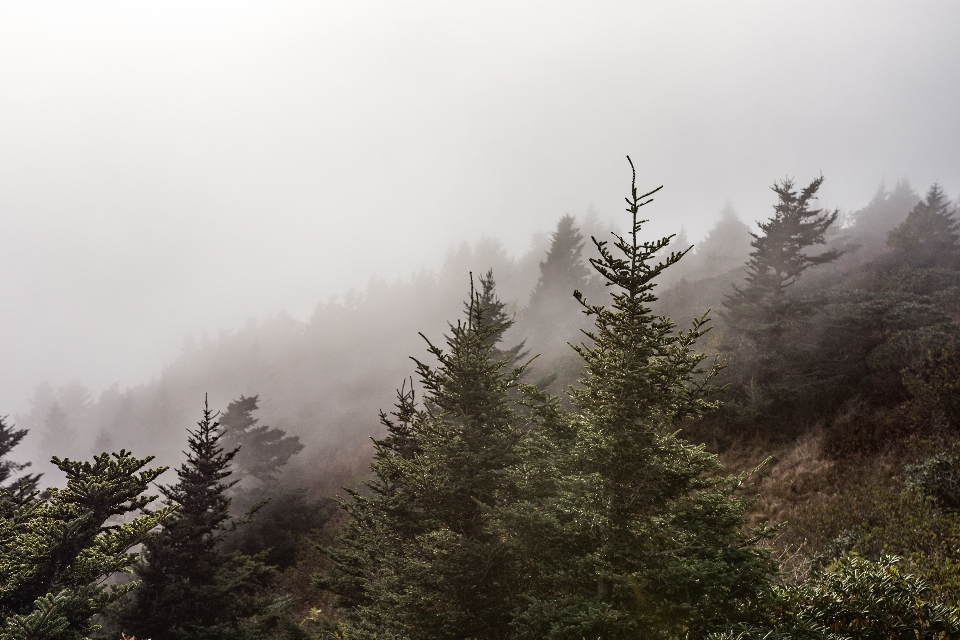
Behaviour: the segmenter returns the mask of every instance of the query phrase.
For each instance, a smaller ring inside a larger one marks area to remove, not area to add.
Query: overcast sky
[[[113,382],[130,385],[147,379],[177,355],[184,335],[229,328],[282,310],[305,318],[319,300],[365,284],[374,273],[390,278],[438,265],[447,246],[485,234],[498,236],[513,253],[523,252],[535,230],[549,231],[562,213],[583,214],[591,203],[605,219],[619,214],[630,176],[623,156],[632,154],[643,186],[666,185],[652,208],[651,234],[686,229],[692,240],[701,236],[728,200],[747,222],[768,217],[772,207],[771,182],[788,175],[803,183],[824,173],[823,203],[849,210],[865,205],[880,182],[907,178],[921,190],[938,179],[952,198],[960,194],[960,2],[505,2],[165,2],[5,2],[0,8],[0,414],[22,411],[36,382],[82,380],[97,392]]]

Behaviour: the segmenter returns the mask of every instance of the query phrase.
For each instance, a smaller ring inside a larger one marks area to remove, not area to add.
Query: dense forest
[[[534,238],[529,253],[514,261],[493,238],[451,250],[440,272],[367,287],[321,304],[305,323],[283,315],[210,338],[185,342],[181,355],[147,385],[109,389],[94,400],[81,384],[37,387],[28,413],[0,420],[0,605],[3,639],[143,638],[147,639],[292,638],[608,639],[643,638],[960,638],[960,223],[955,206],[937,183],[920,194],[903,181],[852,213],[823,209],[816,198],[824,178],[773,184],[774,207],[751,227],[728,205],[704,239],[691,248],[684,235],[648,238],[643,218],[656,215],[655,193],[639,188],[634,174],[622,219],[604,225],[596,214],[560,217],[553,235]]]

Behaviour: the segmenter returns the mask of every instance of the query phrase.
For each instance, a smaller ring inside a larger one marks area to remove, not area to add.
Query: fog
[[[920,190],[938,180],[952,198],[960,192],[960,39],[960,6],[955,3],[495,3],[109,3],[43,2],[0,5],[0,323],[0,415],[26,413],[32,391],[45,379],[57,388],[79,380],[96,398],[115,383],[120,391],[148,382],[181,357],[183,345],[247,326],[249,319],[309,319],[319,303],[380,278],[387,282],[441,271],[450,248],[495,236],[509,256],[537,261],[530,240],[550,232],[565,211],[582,217],[591,207],[603,221],[618,217],[630,178],[624,155],[635,158],[641,185],[666,185],[651,210],[650,234],[685,232],[693,242],[704,236],[728,202],[745,222],[766,218],[775,199],[768,186],[786,175],[805,183],[823,173],[822,204],[850,211],[865,206],[879,185],[906,178]],[[248,383],[223,386],[220,403],[236,391],[267,394]],[[530,278],[510,289],[520,305]]]

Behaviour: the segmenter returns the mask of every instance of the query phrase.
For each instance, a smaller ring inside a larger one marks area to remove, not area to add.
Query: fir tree
[[[732,206],[727,204],[721,212],[719,219],[701,242],[696,245],[695,253],[692,257],[696,274],[703,278],[713,277],[743,266],[744,262],[749,258],[750,248],[750,234],[749,227],[739,219]]]
[[[225,492],[232,486],[230,465],[238,450],[225,451],[221,443],[222,433],[213,413],[206,404],[196,431],[189,431],[187,461],[177,470],[178,484],[160,487],[167,504],[177,509],[164,523],[162,530],[145,544],[142,559],[135,568],[139,584],[131,599],[116,615],[123,631],[137,637],[158,640],[228,639],[266,636],[259,623],[270,604],[254,595],[270,576],[271,570],[258,559],[237,553],[227,555],[220,550],[223,537],[235,525],[230,516],[230,499]]]
[[[524,325],[539,345],[549,347],[557,340],[562,340],[561,344],[575,337],[579,327],[575,304],[571,297],[574,290],[583,290],[588,282],[589,272],[582,260],[584,238],[576,226],[574,217],[568,214],[559,219],[556,230],[551,237],[551,244],[545,260],[540,263],[540,275],[524,314]]]
[[[510,611],[516,600],[507,545],[491,526],[491,514],[515,497],[513,477],[505,471],[517,461],[517,444],[521,436],[518,416],[510,406],[509,393],[515,386],[521,370],[510,367],[508,358],[494,358],[495,345],[505,325],[490,287],[479,293],[471,291],[465,319],[451,326],[444,348],[428,342],[429,353],[438,361],[436,367],[415,359],[418,376],[426,397],[422,407],[417,407],[412,389],[401,388],[393,416],[380,416],[388,435],[375,443],[374,477],[363,491],[354,491],[344,507],[351,518],[342,531],[338,546],[329,551],[335,571],[320,583],[339,595],[346,638],[503,638],[509,634]]]
[[[721,365],[694,351],[694,343],[708,330],[703,317],[688,331],[678,333],[670,320],[650,312],[655,278],[684,255],[672,252],[655,262],[671,238],[641,242],[639,212],[657,190],[639,196],[634,175],[631,194],[627,201],[633,224],[627,238],[615,234],[614,246],[595,240],[600,257],[590,262],[614,292],[611,307],[590,305],[578,291],[577,298],[595,321],[595,329],[587,335],[593,345],[577,347],[586,367],[580,388],[571,391],[575,410],[566,429],[556,408],[543,411],[550,439],[564,442],[537,465],[555,480],[548,496],[512,507],[509,526],[534,576],[514,611],[514,638],[589,639],[697,637],[759,591],[773,568],[765,553],[753,546],[767,531],[748,536],[741,532],[749,500],[734,496],[744,477],[719,480],[714,476],[720,467],[715,456],[677,436],[678,425],[713,409],[710,381]]]
[[[295,564],[301,548],[309,543],[303,539],[311,532],[321,529],[333,510],[332,498],[309,499],[305,490],[287,486],[281,482],[280,472],[290,459],[304,448],[298,436],[288,436],[284,430],[260,424],[254,413],[258,410],[259,396],[241,397],[229,404],[219,420],[225,450],[238,449],[233,473],[240,481],[231,495],[233,513],[240,514],[255,511],[250,521],[227,535],[222,546],[223,552],[238,551],[248,555],[259,554],[270,565],[282,570]]]
[[[31,490],[35,489],[40,477],[37,473],[14,479],[13,476],[31,465],[31,462],[19,463],[7,458],[13,448],[17,446],[28,433],[26,429],[16,429],[13,424],[8,424],[6,416],[0,416],[0,490],[6,489],[11,490],[22,484],[27,489]]]
[[[905,220],[888,234],[887,244],[893,250],[896,265],[901,268],[915,269],[922,268],[957,268],[960,251],[960,227],[949,201],[939,184],[934,183],[929,189],[925,198],[912,209]]]
[[[221,416],[219,422],[223,435],[223,446],[228,450],[238,450],[232,461],[236,468],[234,472],[239,476],[253,478],[263,484],[276,479],[280,470],[291,458],[304,448],[298,436],[288,436],[284,430],[260,424],[253,414],[258,408],[259,396],[241,397],[231,402]]]
[[[573,291],[590,289],[589,271],[583,260],[584,237],[575,224],[575,218],[568,214],[561,217],[551,238],[551,243],[545,260],[539,263],[540,275],[526,308],[521,313],[519,327],[539,356],[532,368],[533,375],[543,379],[540,384],[545,385],[558,378],[563,385],[573,381],[579,373],[579,364],[566,345],[570,342],[579,342],[582,337],[580,331],[587,326],[572,297]]]
[[[134,584],[104,586],[104,580],[117,572],[128,572],[136,557],[127,551],[146,539],[150,531],[169,514],[170,509],[164,509],[117,524],[107,524],[110,520],[142,510],[155,497],[143,495],[151,483],[165,468],[143,469],[153,458],[137,459],[127,452],[97,455],[92,463],[53,459],[53,463],[67,476],[66,488],[50,488],[43,497],[25,484],[0,491],[0,617],[4,622],[0,634],[2,640],[80,640],[99,628],[92,619],[113,602],[124,596]]]
[[[788,289],[797,282],[808,268],[833,261],[841,254],[835,250],[827,250],[815,255],[810,253],[810,247],[825,243],[825,234],[840,213],[811,208],[823,180],[820,176],[798,193],[789,178],[771,187],[778,197],[773,217],[759,224],[762,233],[753,235],[752,250],[747,267],[746,283],[742,286],[735,285],[723,304],[725,311],[722,315],[736,335],[747,342],[739,345],[742,354],[747,352],[755,362],[754,375],[768,381],[783,371],[778,367],[785,335],[813,307],[802,299],[788,297]]]
[[[519,360],[527,353],[523,350],[524,342],[506,349],[502,349],[497,346],[502,340],[505,332],[514,325],[514,318],[507,310],[507,305],[498,298],[496,292],[496,282],[493,275],[493,270],[489,269],[486,274],[478,277],[480,288],[477,292],[476,300],[465,302],[465,311],[469,318],[471,304],[475,304],[480,308],[485,310],[485,322],[494,330],[486,339],[486,344],[491,347],[490,357],[494,360]]]

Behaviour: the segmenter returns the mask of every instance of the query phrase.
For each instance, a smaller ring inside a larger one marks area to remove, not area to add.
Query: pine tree
[[[611,307],[589,304],[578,291],[577,297],[596,325],[588,337],[593,345],[577,347],[586,367],[580,388],[571,391],[574,408],[565,434],[562,417],[555,408],[541,413],[552,426],[550,438],[567,441],[553,450],[554,462],[545,460],[538,465],[555,479],[549,497],[515,505],[507,520],[534,577],[515,610],[512,638],[603,639],[696,637],[729,614],[736,604],[755,595],[773,568],[765,553],[753,546],[767,531],[742,534],[748,500],[734,495],[745,478],[715,479],[720,466],[715,456],[679,438],[678,425],[713,409],[711,379],[721,365],[694,350],[695,341],[706,332],[706,317],[697,321],[689,331],[677,332],[671,320],[652,314],[654,279],[684,255],[673,251],[654,263],[671,239],[641,242],[639,212],[657,190],[639,196],[635,175],[627,204],[633,222],[628,237],[616,235],[613,247],[595,240],[600,257],[590,262],[614,293]]]
[[[565,345],[566,341],[576,339],[579,326],[575,303],[572,299],[573,290],[584,290],[588,282],[589,272],[582,260],[584,238],[575,224],[575,218],[568,214],[560,218],[556,230],[551,237],[551,244],[545,260],[540,263],[540,275],[524,314],[524,325],[528,333],[535,337],[536,344],[550,349],[558,339]]]
[[[230,403],[220,418],[219,423],[223,433],[223,446],[228,450],[238,450],[233,461],[236,468],[234,472],[239,476],[254,478],[262,484],[275,480],[280,470],[291,458],[304,448],[298,436],[288,436],[283,430],[260,424],[258,418],[253,417],[253,413],[258,410],[259,396],[241,397]]]
[[[220,548],[224,536],[234,525],[229,512],[231,499],[225,494],[231,485],[231,463],[238,450],[225,451],[221,443],[222,433],[213,413],[206,404],[195,431],[189,431],[187,461],[177,470],[178,484],[160,487],[167,504],[177,510],[164,521],[162,530],[145,543],[142,559],[135,568],[140,582],[132,598],[116,615],[124,632],[137,637],[158,640],[228,639],[266,636],[265,632],[257,623],[270,604],[254,595],[272,573],[259,559],[239,554],[224,554]]]
[[[417,374],[426,397],[418,408],[412,388],[401,388],[393,416],[380,415],[388,436],[375,442],[374,477],[363,491],[354,491],[344,507],[351,518],[342,530],[338,546],[329,551],[335,572],[320,583],[337,594],[344,619],[345,638],[503,638],[509,634],[510,610],[516,601],[507,546],[491,525],[491,514],[515,496],[513,477],[505,471],[516,462],[521,420],[510,406],[509,395],[521,373],[507,359],[494,358],[495,344],[505,325],[492,295],[493,281],[488,277],[482,293],[471,291],[465,319],[450,327],[445,348],[427,342],[429,353],[438,361],[436,367],[416,359]]]
[[[298,436],[288,436],[284,430],[260,424],[254,413],[258,410],[259,396],[241,397],[229,404],[219,420],[225,450],[238,449],[233,473],[241,483],[233,489],[231,497],[233,513],[240,514],[255,511],[250,521],[227,535],[221,548],[225,552],[238,551],[248,555],[260,554],[266,563],[281,570],[294,565],[303,546],[310,544],[303,538],[324,525],[333,511],[332,498],[309,499],[305,490],[289,486],[281,481],[280,472],[290,459],[304,448]]]
[[[33,474],[14,479],[13,476],[31,465],[31,462],[21,463],[15,462],[7,458],[13,448],[17,446],[28,433],[26,429],[17,429],[11,424],[7,424],[7,417],[0,415],[0,490],[12,490],[21,484],[27,489],[32,490],[36,488],[40,475]]]
[[[727,204],[721,212],[719,219],[701,242],[696,245],[695,254],[692,256],[696,272],[703,278],[712,277],[741,267],[749,257],[750,249],[750,234],[749,227],[739,219],[732,206]],[[677,245],[683,247],[682,243]]]
[[[54,458],[53,462],[67,477],[66,488],[50,488],[43,497],[25,484],[0,491],[0,617],[4,622],[0,634],[2,640],[80,640],[99,628],[92,619],[113,602],[124,596],[134,584],[104,586],[104,580],[117,572],[129,572],[136,559],[128,550],[146,539],[149,533],[171,512],[166,508],[119,524],[107,522],[141,510],[155,498],[144,494],[152,482],[165,468],[143,469],[153,458],[137,459],[127,452],[97,455],[91,463]]]
[[[894,253],[896,265],[901,268],[913,269],[926,268],[957,268],[960,255],[960,224],[957,220],[949,201],[939,184],[934,183],[929,189],[925,198],[912,209],[905,220],[888,234],[887,243]]]
[[[825,243],[825,233],[838,217],[839,211],[829,212],[810,206],[823,182],[822,175],[798,193],[789,178],[771,187],[778,197],[773,217],[759,224],[762,233],[754,235],[745,285],[733,287],[734,291],[723,303],[726,311],[721,314],[736,336],[747,342],[739,345],[741,352],[750,352],[755,363],[754,375],[768,381],[782,373],[781,358],[785,335],[813,307],[802,299],[788,297],[788,289],[797,282],[808,268],[834,261],[841,254],[836,250],[829,250],[813,255],[809,248]]]

